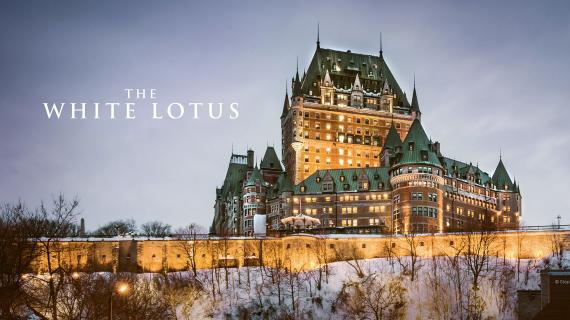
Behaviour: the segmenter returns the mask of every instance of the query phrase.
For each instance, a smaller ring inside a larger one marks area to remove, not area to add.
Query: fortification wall
[[[60,267],[68,271],[147,272],[161,272],[191,270],[193,265],[198,269],[217,267],[232,267],[263,264],[267,266],[280,266],[296,270],[316,267],[319,264],[356,258],[364,259],[402,255],[409,255],[410,250],[414,249],[417,255],[426,257],[457,254],[458,250],[466,250],[470,242],[472,246],[479,242],[480,234],[435,234],[437,235],[395,236],[336,236],[318,237],[307,235],[298,235],[280,238],[252,239],[215,239],[190,241],[178,240],[155,240],[137,239],[89,241],[85,239],[53,242],[50,248],[52,271]],[[550,231],[546,232],[509,232],[492,234],[486,254],[494,256],[512,258],[525,258],[540,259],[552,253],[555,241],[562,242],[566,248],[570,248],[570,231]],[[47,271],[47,254],[43,250],[33,265],[33,272],[43,273]]]

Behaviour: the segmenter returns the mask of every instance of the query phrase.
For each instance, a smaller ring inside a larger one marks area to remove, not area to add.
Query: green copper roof
[[[225,179],[220,191],[220,195],[224,198],[231,194],[238,195],[238,196],[242,194],[242,184],[246,176],[247,169],[247,165],[243,163],[236,163],[230,162],[226,175]],[[232,154],[232,159],[234,156]],[[245,157],[244,155],[240,157]]]
[[[256,184],[254,183],[258,180],[263,183],[263,179],[257,165],[256,165],[252,173],[248,179],[247,178],[246,186],[252,186]]]
[[[261,160],[260,168],[262,169],[283,171],[282,167],[275,151],[274,147],[270,146],[268,146],[262,161]]]
[[[284,172],[282,173],[281,173],[276,183],[275,188],[277,192],[277,194],[280,194],[284,192],[292,192],[294,191],[294,187],[289,176]]]
[[[396,146],[401,146],[402,142],[398,133],[392,121],[392,124],[388,132],[383,148],[386,148],[395,149]]]
[[[461,179],[468,180],[466,175],[468,171],[472,168],[480,180],[480,185],[486,185],[491,179],[488,173],[485,172],[476,166],[472,166],[472,164],[468,164],[457,160],[445,157],[441,157],[442,163],[447,171],[447,176],[453,176],[457,175],[457,177]]]
[[[295,186],[295,194],[318,194],[323,193],[323,182],[327,180],[329,175],[334,184],[334,193],[353,192],[358,191],[358,179],[363,173],[367,178],[369,183],[369,187],[368,191],[387,191],[392,189],[389,181],[388,168],[384,167],[370,167],[366,168],[337,169],[325,170],[319,170],[317,171]],[[301,186],[305,186],[305,192],[301,192]]]
[[[340,51],[329,49],[317,48],[307,71],[306,77],[303,80],[302,93],[308,95],[312,92],[313,97],[320,95],[320,87],[312,85],[323,79],[328,69],[331,78],[336,87],[345,88],[350,88],[355,81],[356,75],[358,74],[363,87],[367,92],[381,92],[385,82],[386,82],[397,96],[398,103],[396,104],[409,109],[410,105],[383,57],[372,55],[353,53],[349,51]]]
[[[436,153],[430,149],[430,141],[425,132],[419,120],[415,118],[410,128],[407,135],[402,144],[402,154],[397,164],[409,164],[413,163],[422,164],[430,164],[438,166],[442,166]]]
[[[415,85],[414,85],[412,101],[411,106],[411,110],[413,111],[420,112],[420,110],[417,95]]]
[[[508,190],[513,191],[515,190],[514,186],[502,161],[502,159],[501,158],[494,173],[493,174],[492,179],[498,190],[505,190],[505,186],[506,186]]]

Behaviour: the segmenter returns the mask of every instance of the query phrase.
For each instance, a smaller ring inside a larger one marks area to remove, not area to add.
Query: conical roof
[[[393,122],[389,130],[384,144],[383,147],[385,150],[386,148],[395,149],[396,147],[397,146],[401,146],[402,142]]]
[[[430,149],[430,140],[424,130],[419,120],[415,119],[412,124],[405,139],[402,144],[402,155],[397,164],[410,164],[412,163],[429,164],[441,166],[441,164],[436,153]]]
[[[263,179],[257,165],[254,168],[252,173],[248,179],[247,178],[246,186],[252,186],[256,184],[254,183],[258,180],[263,183]]]
[[[501,190],[505,190],[505,189],[509,190],[514,191],[514,186],[502,161],[502,159],[500,159],[498,164],[493,174],[492,179],[496,187]]]
[[[411,110],[419,113],[420,111],[417,95],[415,86],[414,85],[412,101],[411,106]]]
[[[289,97],[288,98],[288,94],[286,91],[285,100],[283,106],[283,108],[281,118],[285,118],[290,108]]]
[[[301,82],[299,76],[298,70],[297,70],[294,81],[293,88],[293,97],[301,96],[302,94],[302,89]]]

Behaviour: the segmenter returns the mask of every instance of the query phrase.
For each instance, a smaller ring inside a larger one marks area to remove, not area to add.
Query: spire
[[[320,30],[319,21],[317,24],[317,40],[316,45],[317,43],[317,49],[320,49]]]
[[[288,94],[287,85],[287,81],[285,85],[286,91],[286,93],[283,108],[282,112],[281,119],[285,118],[290,108],[290,104]]]
[[[296,97],[301,95],[301,84],[299,76],[298,65],[298,57],[297,59],[297,68],[293,86],[293,94],[292,92],[293,97]]]
[[[411,106],[411,110],[416,112],[417,113],[421,113],[419,106],[416,90],[415,81],[415,74],[414,76],[414,80],[413,93]]]
[[[380,58],[383,58],[383,53],[382,38],[382,34],[380,31],[379,39],[379,43],[380,47],[379,54]]]

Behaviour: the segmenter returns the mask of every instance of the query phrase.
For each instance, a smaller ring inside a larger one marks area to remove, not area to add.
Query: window
[[[433,193],[429,193],[428,196],[428,200],[433,202],[437,202],[437,194]]]
[[[412,200],[416,200],[420,201],[423,200],[423,193],[421,192],[412,192],[411,195]]]
[[[400,202],[400,196],[401,195],[397,194],[395,195],[394,195],[393,199],[393,203],[394,203],[396,204]]]

